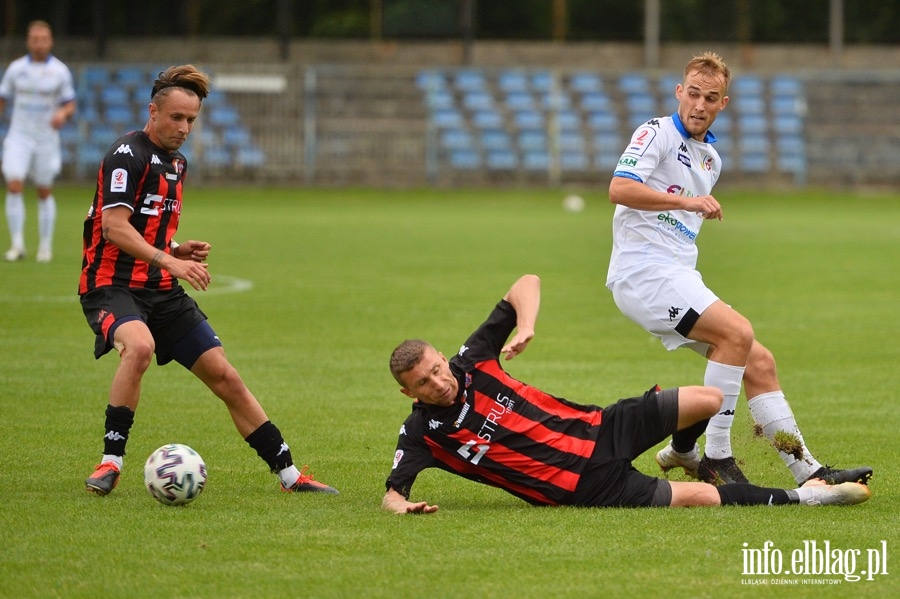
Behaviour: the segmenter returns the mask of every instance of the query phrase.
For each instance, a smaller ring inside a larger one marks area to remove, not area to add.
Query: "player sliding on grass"
[[[673,482],[644,475],[632,466],[632,460],[676,431],[702,432],[702,426],[722,405],[722,391],[712,386],[693,386],[661,390],[655,386],[641,397],[620,400],[606,408],[577,404],[545,393],[513,378],[502,369],[499,357],[505,352],[507,361],[524,351],[533,337],[540,303],[540,279],[527,274],[516,281],[480,327],[462,345],[457,355],[449,361],[427,342],[411,339],[400,344],[391,355],[390,369],[405,395],[417,400],[400,430],[392,471],[387,480],[383,508],[396,513],[432,513],[439,506],[408,500],[416,476],[427,467],[440,468],[477,482],[496,486],[534,505],[630,506],[778,505],[782,504],[841,505],[861,503],[871,497],[868,487],[855,481],[831,486],[818,479],[791,490],[764,488],[748,484],[728,484],[718,487],[702,482]]]
[[[209,78],[189,64],[162,71],[152,87],[148,122],[143,130],[131,132],[115,141],[101,162],[96,193],[84,224],[83,270],[78,288],[84,313],[96,336],[95,355],[96,359],[115,348],[121,358],[113,379],[106,414],[103,458],[86,483],[87,490],[106,496],[118,484],[126,444],[140,397],[141,382],[155,352],[158,365],[175,360],[204,382],[225,404],[239,433],[279,477],[283,491],[338,493],[297,469],[280,430],[273,424],[226,357],[222,345],[197,303],[184,292],[177,279],[185,280],[198,290],[206,290],[211,280],[206,261],[211,245],[201,241],[187,241],[179,245],[174,240],[182,209],[182,189],[188,166],[180,149],[190,133],[209,90]]]
[[[606,283],[620,311],[659,339],[668,350],[687,346],[708,359],[703,384],[723,390],[724,403],[706,426],[705,452],[701,460],[696,442],[701,432],[674,434],[670,445],[659,452],[656,459],[663,471],[679,467],[693,477],[712,483],[748,482],[733,457],[730,435],[742,382],[752,418],[763,434],[779,448],[780,455],[798,484],[817,477],[831,483],[851,481],[867,482],[873,469],[864,467],[840,471],[820,464],[807,448],[778,380],[773,354],[756,339],[750,322],[706,287],[696,267],[698,251],[695,241],[704,220],[722,219],[722,206],[710,193],[720,174],[721,161],[714,145],[716,137],[709,131],[719,112],[727,107],[730,70],[717,54],[707,53],[693,58],[685,68],[683,81],[676,86],[677,112],[670,116],[653,119],[638,127],[621,157],[609,187],[610,202],[617,205],[613,220],[613,246]]]

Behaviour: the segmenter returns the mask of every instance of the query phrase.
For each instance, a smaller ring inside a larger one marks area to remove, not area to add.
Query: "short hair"
[[[33,28],[44,28],[48,30],[52,36],[53,31],[51,26],[48,21],[37,19],[29,22],[26,28],[26,33],[30,33]]]
[[[418,364],[423,357],[425,350],[433,346],[429,343],[420,339],[413,339],[404,341],[394,349],[391,355],[390,362],[390,369],[391,373],[400,386],[405,386],[400,376],[410,370]]]
[[[210,81],[209,76],[198,70],[195,66],[190,65],[172,66],[158,74],[151,91],[151,101],[158,103],[157,99],[165,98],[175,87],[181,89],[197,96],[201,102],[208,96],[210,88]]]
[[[730,69],[721,56],[714,52],[708,51],[694,56],[687,64],[684,70],[685,79],[691,73],[697,71],[704,75],[711,76],[720,76],[724,77],[725,88],[722,93],[727,92],[731,81],[731,73]]]

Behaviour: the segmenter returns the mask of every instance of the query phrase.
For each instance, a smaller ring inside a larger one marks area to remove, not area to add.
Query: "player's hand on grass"
[[[427,502],[410,502],[404,496],[392,489],[385,494],[383,500],[382,507],[387,510],[396,514],[408,514],[435,513],[438,509],[438,505],[428,505]]]

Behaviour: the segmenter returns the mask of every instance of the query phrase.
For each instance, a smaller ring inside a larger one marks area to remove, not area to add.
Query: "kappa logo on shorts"
[[[673,306],[669,308],[668,312],[669,316],[669,320],[672,321],[676,319],[682,309]]]

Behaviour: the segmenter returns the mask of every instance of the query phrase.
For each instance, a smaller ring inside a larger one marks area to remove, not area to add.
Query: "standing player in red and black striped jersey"
[[[278,476],[284,491],[338,493],[298,469],[280,431],[273,423],[227,359],[221,343],[195,301],[180,286],[179,279],[189,282],[196,290],[206,290],[211,281],[206,262],[211,246],[203,241],[186,241],[180,245],[174,241],[182,209],[182,191],[187,172],[186,158],[179,150],[190,134],[209,89],[209,77],[191,65],[171,67],[160,74],[152,86],[148,121],[144,129],[121,136],[109,149],[100,166],[94,200],[84,223],[83,268],[78,289],[84,314],[96,336],[94,353],[97,359],[114,348],[121,358],[112,382],[106,414],[103,458],[86,483],[87,490],[105,496],[118,484],[125,448],[140,398],[142,376],[149,367],[154,353],[160,366],[175,360],[199,378],[224,402],[239,433]]]
[[[403,393],[417,401],[400,430],[392,471],[387,480],[383,508],[396,513],[433,513],[438,506],[409,500],[411,488],[421,470],[435,467],[506,491],[534,505],[630,506],[772,505],[798,503],[809,505],[862,503],[871,496],[866,486],[852,481],[831,487],[818,480],[792,490],[765,488],[739,483],[716,486],[701,482],[673,482],[645,475],[632,467],[632,460],[676,431],[697,428],[701,434],[708,418],[718,410],[724,397],[718,388],[694,386],[662,390],[655,387],[640,397],[621,400],[605,408],[577,404],[549,394],[513,378],[501,367],[499,356],[504,353],[508,361],[523,351],[532,339],[540,302],[540,279],[532,274],[519,278],[481,326],[466,341],[450,361],[424,340],[406,340],[391,355],[390,368]]]

